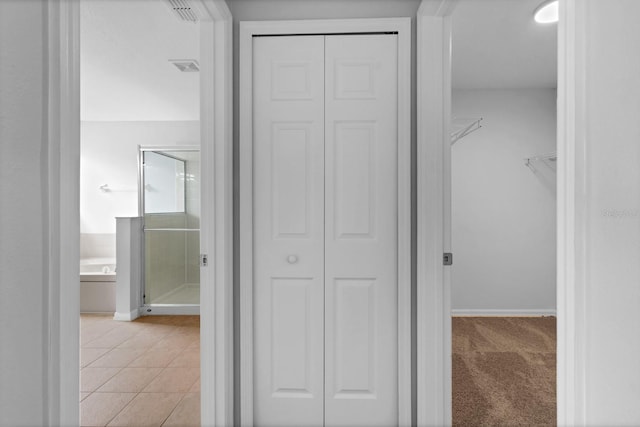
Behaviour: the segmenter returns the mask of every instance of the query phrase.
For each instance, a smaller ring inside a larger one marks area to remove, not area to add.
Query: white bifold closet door
[[[397,36],[393,34],[290,36],[255,37],[253,42],[254,258],[254,426],[394,426],[398,421],[397,249],[398,245],[397,188]]]

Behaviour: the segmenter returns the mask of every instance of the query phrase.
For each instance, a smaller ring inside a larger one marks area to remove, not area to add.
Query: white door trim
[[[47,252],[49,263],[49,303],[48,394],[48,419],[50,425],[79,425],[79,266],[80,110],[80,3],[73,0],[48,1],[49,67],[48,139],[49,173],[48,206],[50,231]],[[201,278],[201,378],[202,425],[233,426],[233,395],[232,230],[232,17],[224,0],[197,0],[192,3],[207,17],[201,23],[201,117],[202,183],[213,183],[202,195],[202,217],[201,248],[209,253],[210,265]]]
[[[411,18],[385,18],[374,19],[279,21],[240,22],[240,251],[240,400],[241,425],[249,427],[253,425],[253,246],[252,238],[253,220],[252,216],[253,206],[252,99],[252,39],[254,35],[277,34],[318,34],[372,32],[398,32],[398,145],[398,210],[398,274],[399,286],[398,293],[399,315],[398,323],[399,405],[399,427],[411,425],[411,276],[411,163],[410,158],[411,118],[410,93],[411,59]]]
[[[449,184],[450,162],[451,82],[451,14],[455,6],[456,0],[423,0],[417,15],[417,114],[419,118],[417,125],[417,304],[417,426],[451,425],[451,313],[449,272],[443,265],[443,255],[450,247],[450,207],[446,189]]]
[[[45,291],[45,308],[48,312],[48,335],[45,339],[47,364],[46,370],[48,389],[42,396],[49,396],[44,405],[48,413],[43,414],[49,425],[79,425],[79,315],[80,309],[79,286],[79,272],[80,204],[79,200],[80,152],[80,69],[79,55],[80,23],[79,3],[72,0],[46,1],[48,26],[48,103],[45,121],[48,125],[46,148],[48,180],[44,192],[48,217],[48,234],[44,240],[49,245],[43,249],[48,263],[48,287]]]
[[[450,223],[449,201],[445,197],[450,159],[444,156],[445,146],[450,144],[448,126],[450,119],[451,73],[450,16],[457,0],[423,0],[418,13],[417,59],[418,111],[418,175],[418,200],[417,305],[418,321],[417,426],[451,425],[451,345],[449,280],[442,265],[442,254],[447,248],[446,234]],[[582,196],[584,188],[586,164],[584,156],[584,73],[586,67],[583,41],[585,4],[578,0],[560,0],[560,16],[558,40],[558,155],[557,292],[557,425],[583,425],[586,421],[585,377],[586,353],[584,285],[586,260],[584,252],[585,223],[578,213],[586,210]]]
[[[197,0],[196,4],[204,8],[211,20],[201,20],[200,82],[201,86],[201,132],[202,192],[200,245],[202,253],[208,254],[209,266],[201,269],[200,303],[201,381],[201,425],[233,426],[234,367],[233,348],[233,186],[232,166],[233,162],[232,105],[233,71],[232,16],[224,0]]]
[[[586,425],[586,397],[585,374],[587,354],[585,326],[586,301],[585,296],[587,258],[585,253],[586,231],[585,217],[580,213],[588,211],[585,200],[586,144],[585,137],[586,119],[584,111],[585,77],[587,67],[584,41],[586,37],[585,24],[586,2],[578,0],[560,0],[560,21],[558,25],[558,115],[557,126],[558,134],[557,187],[557,359],[557,421],[560,426]]]

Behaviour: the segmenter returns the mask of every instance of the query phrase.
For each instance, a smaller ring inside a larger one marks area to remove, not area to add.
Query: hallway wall
[[[577,249],[578,264],[576,270],[576,303],[586,311],[578,311],[578,329],[576,347],[585,364],[577,374],[578,392],[584,392],[584,423],[591,425],[640,425],[640,368],[638,356],[640,352],[640,122],[640,55],[635,54],[640,40],[640,26],[636,25],[640,12],[640,2],[633,0],[583,0],[575,3],[580,12],[576,26],[580,30],[578,40],[584,47],[579,52],[576,67],[580,84],[576,84],[578,124],[577,134],[578,156],[585,156],[586,169],[577,171],[578,196],[576,201]]]
[[[47,395],[49,369],[47,365],[48,339],[47,323],[49,310],[47,245],[49,232],[47,205],[48,187],[48,153],[46,104],[47,100],[46,67],[46,27],[40,24],[48,18],[43,3],[34,1],[4,0],[0,2],[0,340],[0,426],[42,426],[48,418]]]
[[[233,65],[234,71],[233,94],[234,104],[233,108],[234,182],[234,268],[233,275],[235,289],[239,288],[240,267],[239,258],[240,251],[239,238],[239,126],[239,22],[245,21],[322,19],[412,17],[411,54],[411,109],[412,113],[411,126],[412,200],[416,199],[415,173],[416,159],[416,78],[415,70],[416,48],[416,37],[415,16],[422,0],[297,0],[234,0],[226,2],[233,16]],[[235,292],[234,307],[235,322],[239,322],[239,292]],[[236,373],[235,388],[237,394],[239,388],[239,364],[235,364]],[[412,203],[412,227],[416,227],[415,203]],[[415,262],[415,238],[412,244],[412,257]],[[239,351],[240,342],[237,338],[234,343],[236,352]],[[412,284],[415,292],[415,268],[412,272]],[[239,405],[234,409],[239,417]]]

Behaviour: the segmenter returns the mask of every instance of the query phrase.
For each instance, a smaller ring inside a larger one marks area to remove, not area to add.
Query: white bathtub
[[[80,260],[80,311],[84,313],[111,313],[115,312],[116,298],[116,266],[114,258],[89,258]]]
[[[93,281],[98,282],[115,282],[116,278],[116,266],[114,258],[89,258],[80,260],[80,282],[84,281],[89,282]]]

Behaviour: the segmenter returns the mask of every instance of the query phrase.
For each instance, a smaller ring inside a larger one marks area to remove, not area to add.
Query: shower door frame
[[[145,267],[141,269],[142,277],[139,296],[140,306],[140,315],[200,315],[200,301],[196,304],[182,304],[184,303],[170,304],[159,303],[154,304],[145,302],[146,288],[146,226],[144,220],[145,216],[144,205],[145,201],[144,180],[144,152],[161,152],[161,154],[175,152],[197,152],[201,156],[201,147],[197,145],[186,145],[182,146],[178,145],[168,146],[142,146],[138,145],[138,216],[143,218],[143,227],[142,234],[143,238],[141,259]],[[184,194],[185,200],[185,215],[186,213],[186,182]],[[202,197],[202,180],[200,177],[200,194]],[[168,154],[167,156],[180,161],[185,161]],[[200,223],[198,229],[199,237],[202,233],[201,230]],[[202,213],[202,209],[199,213],[201,223]],[[191,231],[186,229],[177,229],[175,230]],[[185,162],[185,176],[186,174],[186,160]]]

